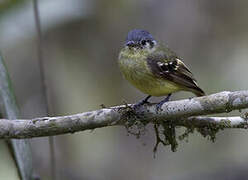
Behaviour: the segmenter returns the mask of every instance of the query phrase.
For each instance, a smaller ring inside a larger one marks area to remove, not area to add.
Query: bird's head
[[[128,37],[127,35],[125,46],[129,48],[130,49],[143,49],[147,48],[148,49],[152,49],[157,43],[154,39],[150,33],[144,30],[135,29],[130,31],[129,30]]]

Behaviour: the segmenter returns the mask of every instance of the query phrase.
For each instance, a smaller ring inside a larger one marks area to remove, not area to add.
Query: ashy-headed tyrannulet
[[[121,71],[126,79],[133,85],[148,96],[143,100],[135,106],[145,104],[151,96],[167,96],[164,100],[157,104],[158,109],[168,100],[172,93],[179,91],[188,91],[192,92],[197,96],[201,96],[205,95],[204,91],[200,88],[198,86],[192,74],[185,64],[183,63],[181,58],[176,55],[173,51],[159,43],[155,40],[149,32],[142,30],[135,29],[129,32],[126,40],[125,47],[121,51],[119,55],[119,64]]]

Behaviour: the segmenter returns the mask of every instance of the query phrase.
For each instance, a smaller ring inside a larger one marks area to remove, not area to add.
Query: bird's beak
[[[137,46],[135,42],[133,41],[128,41],[125,45],[129,47],[133,47]]]

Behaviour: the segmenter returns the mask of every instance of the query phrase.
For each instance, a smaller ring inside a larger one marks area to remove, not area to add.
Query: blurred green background
[[[248,53],[248,1],[238,0],[222,0],[214,1],[192,0],[187,1],[175,0],[64,0],[39,0],[44,45],[43,50],[51,116],[65,115],[99,109],[101,104],[112,106],[121,104],[124,100],[132,104],[144,96],[123,79],[118,68],[117,60],[119,51],[122,47],[128,31],[135,28],[145,29],[152,33],[155,39],[166,43],[181,56],[194,74],[200,86],[209,94],[225,90],[241,90],[248,89],[247,79]],[[160,147],[154,160],[152,151],[155,141],[154,133],[151,129],[140,139],[128,135],[124,127],[110,127],[56,137],[56,154],[58,170],[58,180],[127,180],[159,180],[226,179],[230,180],[247,179],[248,150],[248,130],[226,130],[218,133],[216,142],[212,143],[196,133],[189,137],[189,143],[181,142],[176,153],[171,152],[169,147]],[[0,49],[8,67],[23,118],[44,117],[44,100],[42,96],[37,54],[37,34],[35,28],[32,1],[0,0]],[[48,138],[36,138],[31,140],[35,170],[43,179],[50,180],[50,175]],[[172,100],[194,96],[189,93],[180,92],[174,95]],[[241,113],[235,111],[232,115]]]

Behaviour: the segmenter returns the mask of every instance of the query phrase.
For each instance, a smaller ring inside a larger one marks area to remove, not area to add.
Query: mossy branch
[[[248,107],[248,91],[243,91],[229,92],[225,91],[207,96],[168,102],[163,105],[161,111],[157,112],[155,104],[147,104],[135,110],[129,105],[125,105],[108,108],[104,108],[99,110],[67,116],[53,117],[44,117],[27,120],[14,120],[0,119],[0,138],[3,139],[18,138],[16,139],[39,137],[46,136],[50,136],[68,133],[73,133],[86,130],[116,125],[124,125],[130,127],[139,123],[145,125],[149,123],[154,123],[164,125],[166,122],[173,123],[173,126],[179,126],[199,128],[209,127],[228,128],[247,128],[247,117],[196,117],[202,115],[207,115],[219,113],[229,112],[233,110],[240,110]]]

